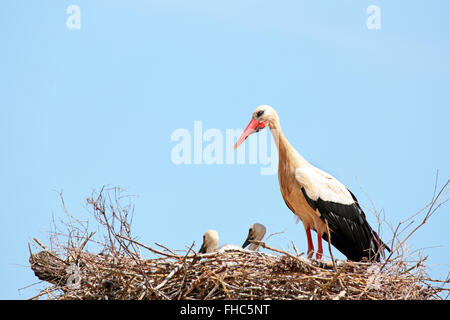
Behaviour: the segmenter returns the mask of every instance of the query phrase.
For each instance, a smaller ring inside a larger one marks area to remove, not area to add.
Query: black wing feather
[[[355,202],[349,205],[329,201],[325,201],[319,198],[315,201],[309,198],[304,188],[302,188],[303,194],[308,203],[314,210],[318,210],[323,221],[327,220],[330,231],[331,243],[350,260],[355,261],[360,261],[364,258],[373,261],[379,261],[381,252],[380,247],[385,246],[375,231],[370,226],[367,221],[364,213],[360,207],[354,195],[349,191]],[[328,241],[328,236],[325,232],[322,236],[323,239]]]

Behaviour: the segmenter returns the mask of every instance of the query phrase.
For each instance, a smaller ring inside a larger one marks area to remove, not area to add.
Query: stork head
[[[249,250],[257,250],[259,246],[258,244],[252,243],[250,242],[251,240],[260,241],[262,240],[266,232],[266,230],[265,226],[259,223],[255,223],[250,227],[247,238],[244,243],[242,247],[244,248],[248,245],[250,244]]]
[[[250,122],[233,148],[235,149],[244,141],[248,138],[249,135],[255,132],[258,132],[263,129],[272,121],[277,117],[275,110],[271,106],[265,105],[261,105],[256,108],[252,114],[252,118]]]
[[[199,251],[199,253],[208,253],[213,252],[216,248],[218,244],[219,240],[219,237],[217,231],[213,230],[209,230],[204,233],[203,238],[203,242],[201,247]]]

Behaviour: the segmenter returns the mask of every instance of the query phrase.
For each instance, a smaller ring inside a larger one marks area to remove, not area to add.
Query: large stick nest
[[[140,243],[131,237],[130,225],[132,210],[130,206],[123,208],[118,204],[122,198],[118,189],[102,190],[88,199],[88,203],[93,209],[94,216],[105,233],[103,242],[94,239],[94,233],[88,233],[86,224],[73,219],[63,224],[69,229],[64,234],[55,229],[50,238],[52,248],[48,248],[35,238],[35,246],[42,251],[33,254],[30,246],[30,265],[36,276],[50,285],[39,292],[33,299],[44,297],[51,299],[331,299],[440,299],[450,280],[439,281],[430,279],[424,270],[425,257],[411,262],[403,254],[391,255],[380,263],[369,263],[334,260],[324,261],[304,258],[300,255],[269,247],[264,241],[260,243],[265,252],[258,252],[246,250],[228,250],[199,255],[192,251],[193,244],[182,255],[157,243],[158,249]],[[92,243],[100,249],[98,254],[89,253],[86,248],[88,243]],[[143,259],[141,250],[152,255],[151,259]],[[60,244],[64,236],[66,242]],[[115,199],[110,197],[112,191]]]

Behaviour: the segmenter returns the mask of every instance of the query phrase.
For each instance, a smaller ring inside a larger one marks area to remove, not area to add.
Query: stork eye
[[[257,117],[263,116],[262,115],[264,112],[264,110],[259,110],[261,111],[258,111],[256,115],[257,115]]]

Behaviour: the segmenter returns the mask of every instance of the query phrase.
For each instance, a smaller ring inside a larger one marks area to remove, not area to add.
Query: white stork
[[[250,227],[247,238],[242,246],[242,248],[244,248],[250,244],[249,249],[250,250],[258,251],[260,245],[258,244],[252,243],[249,241],[261,241],[263,238],[266,232],[266,230],[265,226],[259,223],[255,223]]]
[[[390,250],[381,240],[377,234],[370,226],[355,196],[341,183],[329,174],[313,166],[300,155],[290,144],[282,133],[278,115],[271,106],[263,105],[256,108],[248,125],[234,147],[236,149],[250,134],[260,131],[268,125],[272,133],[279,152],[279,162],[278,175],[281,193],[285,202],[291,211],[303,222],[307,237],[308,247],[308,258],[312,257],[314,250],[310,229],[317,231],[318,249],[316,255],[316,259],[321,259],[323,253],[322,238],[328,242],[327,223],[330,232],[331,244],[344,254],[349,260],[360,261],[365,258],[371,261],[379,261],[384,249]]]
[[[203,238],[203,242],[201,247],[199,251],[199,253],[210,253],[215,251],[219,241],[219,236],[217,231],[215,230],[208,230],[204,233]]]

